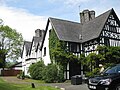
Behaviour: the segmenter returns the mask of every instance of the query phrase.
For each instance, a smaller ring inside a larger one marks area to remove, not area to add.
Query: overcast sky
[[[79,12],[85,10],[83,9],[95,10],[96,12],[96,16],[97,16],[110,9],[113,8],[120,19],[120,0],[0,0],[0,20],[1,18],[4,22],[4,24],[9,26],[14,29],[15,29],[19,32],[22,33],[24,40],[31,41],[34,34],[34,31],[39,28],[40,29],[45,29],[48,17],[53,17],[68,20],[72,21],[79,22]]]

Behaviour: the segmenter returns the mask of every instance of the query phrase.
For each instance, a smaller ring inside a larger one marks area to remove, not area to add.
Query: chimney
[[[80,19],[81,23],[85,23],[95,18],[95,11],[90,11],[87,9],[88,10],[84,10],[84,11],[80,13]]]
[[[43,37],[45,31],[43,30],[38,29],[36,30],[35,31],[35,36],[38,37]]]
[[[93,11],[90,11],[90,20],[94,19],[95,17],[95,11],[91,10]]]

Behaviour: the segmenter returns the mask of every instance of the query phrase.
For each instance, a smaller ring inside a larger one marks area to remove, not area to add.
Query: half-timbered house
[[[55,30],[53,31],[55,32],[57,37],[60,41],[64,41],[66,44],[67,50],[75,55],[80,56],[80,54],[84,52],[85,54],[86,55],[87,55],[92,52],[94,52],[98,45],[115,46],[120,46],[120,22],[114,10],[112,9],[111,9],[106,12],[96,17],[95,16],[95,11],[84,10],[84,11],[80,13],[80,17],[81,23],[74,22],[60,19],[52,18],[50,17],[47,22],[47,25],[45,30],[45,34],[43,38],[42,44],[40,49],[42,52],[42,58],[45,62],[46,64],[51,62],[50,58],[49,47],[49,38],[51,30]],[[83,74],[83,67],[82,69],[80,64],[79,66],[77,62],[68,62],[65,73],[65,77],[66,79],[70,79],[70,77],[74,75],[78,75]]]

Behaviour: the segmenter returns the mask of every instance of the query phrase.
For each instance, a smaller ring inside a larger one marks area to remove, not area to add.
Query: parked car
[[[118,65],[114,65],[110,67],[109,67],[101,73],[100,74],[100,75],[92,77],[88,79],[88,88],[91,90],[120,90],[120,64],[116,64]]]

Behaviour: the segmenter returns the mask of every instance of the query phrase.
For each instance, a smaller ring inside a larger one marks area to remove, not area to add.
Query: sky
[[[107,11],[108,10],[113,8],[115,11],[119,19],[120,17],[120,9],[119,4],[120,6],[120,0],[0,0],[0,20],[1,18],[4,22],[4,25],[7,25],[14,29],[15,29],[20,33],[21,33],[24,39],[24,40],[28,41],[32,41],[32,39],[35,34],[36,33],[34,33],[36,29],[45,29],[47,22],[48,17],[52,17],[56,18],[63,19],[76,22],[80,22],[80,18],[79,13],[86,9],[93,10],[96,12],[96,16],[97,16]]]

